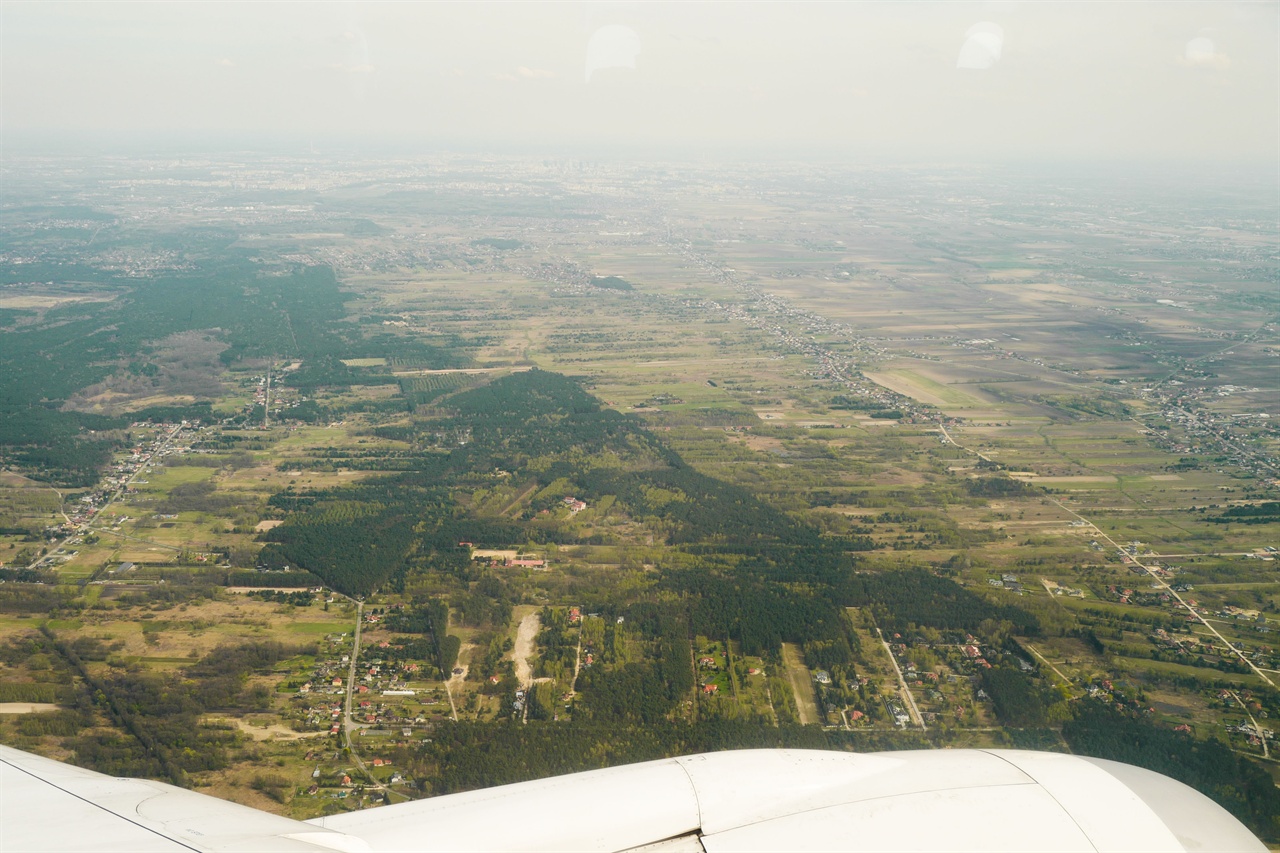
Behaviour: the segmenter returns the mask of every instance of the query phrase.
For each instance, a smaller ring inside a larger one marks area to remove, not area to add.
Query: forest
[[[428,342],[386,332],[381,325],[368,327],[343,322],[349,297],[330,268],[318,266],[268,270],[236,255],[224,253],[192,263],[192,268],[144,279],[120,277],[88,269],[78,281],[111,294],[110,300],[67,303],[50,309],[36,321],[2,327],[7,344],[0,352],[0,447],[4,463],[56,485],[79,487],[94,484],[111,451],[123,445],[113,431],[124,430],[133,419],[209,418],[208,402],[191,408],[151,407],[120,418],[64,410],[64,404],[75,393],[120,371],[151,375],[146,360],[165,338],[185,331],[208,330],[221,342],[220,362],[227,366],[247,358],[297,358],[305,365],[285,380],[305,391],[325,386],[396,383],[396,378],[376,370],[345,366],[340,358],[390,357],[426,368],[459,367],[470,363],[464,342],[450,338]],[[62,281],[70,273],[62,266],[55,277]]]
[[[776,728],[752,722],[715,719],[692,724],[659,719],[651,723],[631,722],[576,722],[566,723],[536,722],[462,723],[445,727],[421,750],[399,750],[395,760],[412,769],[417,777],[430,780],[423,786],[433,795],[452,793],[554,775],[661,758],[734,748],[797,748],[859,751],[928,748],[930,741],[911,734],[856,735],[809,726],[788,725]]]
[[[129,421],[62,410],[71,395],[154,351],[156,342],[178,332],[216,328],[226,346],[220,357],[225,365],[245,357],[277,355],[313,356],[341,349],[345,296],[330,268],[296,268],[282,275],[268,275],[249,262],[226,256],[200,263],[193,270],[145,279],[117,278],[99,271],[86,271],[85,281],[114,295],[109,301],[74,302],[51,308],[38,322],[5,328],[7,344],[0,352],[0,447],[6,452],[5,462],[55,484],[74,486],[91,485],[115,444],[101,433],[126,427]]]
[[[288,512],[284,524],[268,532],[261,560],[270,567],[301,566],[347,594],[363,595],[397,579],[432,566],[470,577],[462,540],[487,548],[528,541],[574,542],[574,533],[530,516],[518,521],[477,515],[451,499],[453,489],[466,486],[478,472],[502,468],[541,487],[564,480],[582,500],[614,499],[629,515],[662,532],[684,557],[661,568],[660,586],[681,599],[686,637],[696,634],[738,640],[746,654],[774,654],[782,642],[801,643],[817,667],[843,669],[855,658],[857,643],[843,608],[870,605],[886,626],[926,625],[934,628],[977,630],[986,620],[1006,621],[1029,633],[1036,629],[1034,618],[1014,607],[993,605],[951,581],[922,570],[875,573],[856,571],[856,554],[871,546],[867,537],[832,537],[796,520],[743,489],[695,471],[636,419],[603,407],[571,380],[555,373],[531,369],[452,395],[442,405],[450,413],[442,419],[416,418],[396,429],[396,437],[414,443],[403,472],[324,492],[280,492],[270,503]],[[636,668],[628,672],[627,694],[636,695],[637,685],[662,675]],[[434,443],[440,435],[466,435],[441,455]],[[583,708],[588,715],[604,713],[603,708]],[[602,682],[595,694],[603,697],[608,688]]]
[[[389,614],[385,624],[388,629],[399,632],[428,635],[427,648],[430,652],[428,659],[436,667],[440,678],[447,679],[455,665],[462,641],[456,636],[448,633],[448,608],[441,600],[432,599],[414,607]]]
[[[959,629],[974,632],[979,631],[988,620],[1009,622],[1021,633],[1031,635],[1039,633],[1038,622],[1034,615],[1012,605],[994,604],[949,579],[919,568],[909,568],[896,571],[854,574],[849,584],[852,605],[871,607],[880,625],[906,631],[913,624],[945,630]]]

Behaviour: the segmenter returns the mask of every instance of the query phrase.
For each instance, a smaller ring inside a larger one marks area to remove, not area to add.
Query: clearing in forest
[[[803,653],[797,645],[792,643],[783,643],[782,656],[795,697],[801,724],[816,724],[820,722],[811,676],[803,657]]]
[[[526,614],[520,621],[514,648],[513,655],[517,680],[523,689],[528,689],[532,682],[532,670],[530,659],[535,651],[535,640],[540,630],[540,618],[537,612]]]

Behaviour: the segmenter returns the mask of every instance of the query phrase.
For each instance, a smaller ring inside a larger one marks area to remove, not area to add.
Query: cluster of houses
[[[905,728],[911,721],[910,715],[897,700],[885,696],[884,701],[885,708],[890,717],[899,728]]]
[[[1194,625],[1199,623],[1199,617],[1250,623],[1254,631],[1261,634],[1271,634],[1271,628],[1265,616],[1260,610],[1224,604],[1216,609],[1202,606],[1196,598],[1186,597],[1183,602],[1195,615],[1187,614],[1184,620]],[[1171,587],[1172,592],[1154,584],[1151,590],[1137,590],[1117,584],[1105,586],[1106,596],[1121,603],[1139,606],[1172,607],[1176,604],[1173,593],[1190,593],[1195,587],[1188,584],[1178,584]],[[1163,629],[1158,628],[1153,631],[1152,640],[1155,645],[1170,649],[1181,655],[1220,654],[1228,650],[1218,649],[1215,639],[1210,636],[1171,634]],[[1267,645],[1259,645],[1251,649],[1241,642],[1231,644],[1236,651],[1244,652],[1260,665],[1271,667],[1280,663],[1273,658],[1273,649]]]
[[[1247,722],[1243,722],[1236,725],[1228,725],[1223,728],[1229,733],[1234,733],[1244,735],[1251,746],[1260,746],[1264,740],[1269,741],[1274,740],[1274,732]]]
[[[962,647],[962,652],[965,657],[973,663],[975,667],[981,667],[986,669],[990,669],[991,665],[982,654],[979,646],[973,643],[969,643]]]
[[[299,695],[306,696],[337,694],[345,695],[345,680],[350,664],[350,656],[340,652],[350,642],[347,633],[326,634],[325,640],[330,655],[319,657],[307,681],[299,687]]]
[[[304,791],[309,796],[319,796],[323,790],[329,798],[346,799],[358,791],[352,790],[362,786],[353,780],[349,772],[342,770],[327,774],[322,771],[318,763],[311,774],[312,784]],[[326,756],[320,755],[314,751],[309,751],[304,758],[305,761],[324,760],[337,761],[341,760],[341,753],[336,753]],[[391,759],[376,757],[369,762],[370,767],[379,768],[392,767]],[[405,781],[403,774],[397,771],[392,774],[388,780],[389,784],[395,785]]]
[[[689,244],[681,244],[678,248],[687,260],[738,290],[746,298],[740,301],[686,300],[687,307],[721,315],[768,334],[790,351],[802,353],[817,362],[817,366],[808,372],[815,377],[835,380],[841,387],[865,400],[870,407],[895,408],[905,413],[902,423],[936,420],[942,416],[930,412],[910,398],[892,391],[865,378],[855,369],[854,360],[874,361],[885,357],[886,351],[861,335],[851,326],[793,306],[783,299],[740,280],[734,270],[720,265]],[[839,339],[841,352],[829,349],[819,341]],[[937,360],[932,355],[910,352],[902,353]]]
[[[993,587],[1006,589],[1014,592],[1019,595],[1023,594],[1023,589],[1019,581],[1018,577],[1012,574],[1006,573],[999,578],[988,578],[988,585]]]
[[[405,737],[412,735],[413,727],[430,723],[421,713],[411,718],[402,717],[396,709],[402,697],[418,697],[419,691],[410,686],[410,682],[423,668],[419,662],[395,658],[394,651],[399,648],[386,639],[371,643],[358,668],[353,697],[353,719],[360,724],[379,727],[400,726]],[[297,701],[313,703],[300,713],[306,724],[313,729],[327,727],[333,735],[341,731],[341,721],[351,660],[349,654],[340,654],[349,641],[346,633],[326,636],[331,655],[318,659],[307,681],[298,687]],[[366,621],[376,623],[381,617],[372,613],[366,615]],[[422,704],[433,704],[441,700],[434,698],[418,701]],[[319,696],[331,698],[315,704]],[[378,655],[379,648],[387,651],[384,655]]]
[[[1108,596],[1123,604],[1131,604],[1145,606],[1160,606],[1174,601],[1172,595],[1166,591],[1136,591],[1132,588],[1115,585],[1107,585],[1106,589]]]
[[[128,454],[113,462],[98,485],[67,508],[69,520],[45,530],[45,536],[50,539],[78,534],[117,493],[131,494],[136,491],[130,482],[146,484],[145,480],[134,478],[150,471],[152,466],[158,464],[171,455],[189,452],[200,430],[200,421],[183,421],[179,424],[154,424],[148,420],[131,424],[132,429],[149,429],[154,431],[150,440],[133,447]],[[128,519],[117,519],[117,526]]]
[[[312,728],[321,728],[327,726],[331,734],[338,734],[341,730],[341,721],[344,703],[340,702],[324,703],[309,706],[305,710],[305,723]],[[300,695],[306,695],[306,692],[300,691]]]
[[[703,695],[713,695],[718,693],[721,685],[716,681],[723,681],[723,677],[716,677],[729,666],[728,656],[723,656],[723,665],[717,658],[724,653],[716,653],[714,650],[710,652],[699,654],[696,659],[698,674],[698,685]],[[761,670],[754,668],[749,668],[748,675],[755,675],[760,674]]]
[[[993,668],[992,660],[998,659],[1009,665],[1015,665],[1024,673],[1034,672],[1035,665],[1018,655],[994,650],[984,651],[979,639],[970,634],[946,636],[941,643],[931,643],[922,637],[905,638],[895,632],[889,645],[891,652],[900,665],[904,680],[910,689],[923,689],[924,699],[937,710],[920,709],[926,725],[935,722],[940,714],[947,713],[961,720],[969,711],[967,704],[954,696],[949,697],[943,686],[969,684],[977,701],[990,700],[989,696],[977,686],[979,672]],[[922,669],[907,656],[912,646],[927,648],[943,659],[946,667],[939,670]],[[910,724],[910,717],[895,697],[890,697],[884,700],[886,709],[898,725]],[[867,679],[858,679],[863,684]]]
[[[1170,430],[1154,428],[1147,433],[1157,445],[1178,454],[1220,452],[1245,471],[1265,481],[1274,478],[1274,459],[1268,459],[1265,452],[1250,449],[1250,424],[1264,432],[1276,430],[1267,412],[1252,412],[1235,415],[1217,414],[1201,406],[1201,400],[1227,397],[1251,390],[1230,384],[1200,388],[1188,386],[1176,379],[1163,384],[1173,390],[1150,387],[1142,389],[1142,396],[1160,405],[1162,417],[1180,428],[1182,436],[1176,439]]]
[[[1052,595],[1060,596],[1064,595],[1076,598],[1085,598],[1085,593],[1083,589],[1069,587],[1054,581],[1045,578],[1041,578],[1041,582]]]
[[[294,409],[311,398],[299,394],[291,387],[277,383],[273,383],[268,375],[260,375],[241,381],[241,387],[252,387],[252,397],[242,408],[243,415],[251,414],[255,407],[262,407],[266,415],[261,424],[264,428],[270,424],[270,417],[286,418],[289,410]],[[280,368],[278,373],[285,374],[294,372],[302,366],[302,362],[293,362]],[[233,419],[227,418],[223,423],[231,423]]]

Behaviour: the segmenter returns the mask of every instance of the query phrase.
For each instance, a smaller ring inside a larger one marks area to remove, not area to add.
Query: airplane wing
[[[1261,851],[1266,849],[1238,820],[1202,794],[1159,774],[1100,759],[1012,750],[941,750],[858,754],[801,750],[740,750],[648,762],[440,797],[299,822],[156,782],[113,778],[0,746],[0,851],[505,851],[645,851],[649,853],[727,853],[731,851],[1204,851]]]
[[[147,853],[163,851],[310,851],[364,851],[370,848],[357,838],[159,782],[112,777],[0,745],[0,851],[18,853],[41,851]]]

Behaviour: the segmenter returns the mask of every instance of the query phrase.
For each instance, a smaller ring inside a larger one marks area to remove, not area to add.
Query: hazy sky
[[[714,151],[731,148],[911,159],[1169,158],[1275,162],[1277,156],[1279,4],[1270,2],[699,3],[67,3],[2,1],[3,140],[8,151],[53,143],[111,147],[127,136],[148,145],[253,144],[383,147],[441,144],[606,151],[617,147]]]

